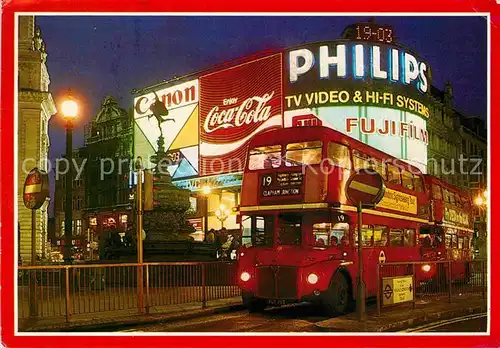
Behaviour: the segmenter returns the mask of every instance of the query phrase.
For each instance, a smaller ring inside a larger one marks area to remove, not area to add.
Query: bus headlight
[[[319,279],[319,278],[316,274],[312,273],[308,275],[307,280],[308,283],[313,285],[317,283]]]
[[[250,274],[247,272],[242,272],[240,276],[240,279],[245,282],[249,280],[250,278]]]
[[[421,267],[422,271],[427,272],[429,272],[431,270],[431,266],[429,264],[425,264],[427,265],[424,265]]]

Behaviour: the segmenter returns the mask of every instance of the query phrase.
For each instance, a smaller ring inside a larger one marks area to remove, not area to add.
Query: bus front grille
[[[264,266],[257,268],[257,278],[258,284],[257,293],[257,297],[272,299],[296,299],[297,295],[298,271],[298,267],[284,266]]]

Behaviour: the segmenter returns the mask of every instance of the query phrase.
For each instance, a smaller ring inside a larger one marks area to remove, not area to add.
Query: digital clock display
[[[389,26],[372,23],[358,23],[351,26],[347,33],[348,39],[366,41],[383,43],[388,44],[394,44],[393,28]]]

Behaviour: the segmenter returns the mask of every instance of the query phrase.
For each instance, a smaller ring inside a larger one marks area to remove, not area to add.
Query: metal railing
[[[485,260],[475,261],[431,261],[382,263],[378,265],[376,270],[377,286],[377,312],[379,316],[381,311],[384,306],[384,296],[387,300],[392,296],[396,296],[394,286],[388,285],[391,279],[399,279],[406,284],[401,286],[409,287],[411,283],[411,301],[401,301],[401,304],[410,303],[414,309],[417,301],[424,302],[431,299],[452,302],[452,299],[461,296],[474,294],[483,299],[486,299],[487,287],[487,265]],[[395,304],[399,304],[397,300]]]
[[[70,321],[72,315],[116,311],[150,312],[151,307],[160,311],[165,307],[191,303],[205,308],[208,301],[234,297],[242,295],[236,284],[235,262],[198,262],[162,263],[126,264],[67,265],[57,266],[19,266],[18,283],[18,318],[66,317],[66,321]],[[139,290],[137,274],[142,274],[143,299]]]

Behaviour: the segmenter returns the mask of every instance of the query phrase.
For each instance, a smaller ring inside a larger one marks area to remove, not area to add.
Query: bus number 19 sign
[[[35,210],[40,208],[44,203],[49,194],[49,188],[48,177],[47,173],[41,171],[37,168],[33,168],[29,173],[25,181],[23,193],[23,197],[24,205],[29,209]]]

